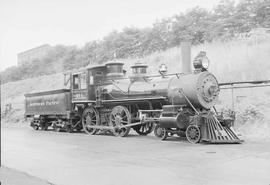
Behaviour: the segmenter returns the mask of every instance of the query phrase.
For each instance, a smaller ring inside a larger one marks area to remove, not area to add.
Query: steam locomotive
[[[73,73],[69,74],[68,82],[70,83],[70,89],[60,89],[55,91],[51,91],[28,94],[25,95],[25,116],[32,118],[31,125],[36,131],[37,129],[47,130],[49,126],[53,127],[56,131],[66,130],[68,132],[83,130],[88,134],[94,135],[100,132],[109,131],[113,133],[113,135],[122,137],[127,136],[131,128],[141,135],[146,135],[155,130],[155,135],[164,140],[168,137],[175,135],[185,135],[188,141],[192,143],[206,142],[215,143],[240,143],[241,141],[231,128],[234,120],[225,118],[215,112],[214,106],[217,102],[219,94],[219,89],[218,82],[214,75],[207,71],[209,61],[204,51],[194,58],[193,65],[195,70],[191,73],[185,74],[181,73],[173,74],[167,74],[166,66],[163,64],[160,68],[160,75],[150,76],[147,75],[147,65],[138,62],[131,66],[132,71],[132,75],[128,77],[123,71],[123,63],[117,60],[110,61],[103,65],[91,66]]]

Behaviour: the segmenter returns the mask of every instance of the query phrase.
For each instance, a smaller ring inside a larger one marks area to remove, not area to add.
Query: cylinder
[[[159,119],[159,124],[161,128],[177,128],[177,119],[176,115],[175,117],[162,117],[162,115]]]
[[[191,43],[189,42],[181,42],[181,49],[182,65],[182,72],[186,74],[188,74],[192,72],[191,69]]]
[[[160,127],[165,128],[175,128],[186,129],[189,123],[190,117],[189,115],[183,112],[178,113],[177,111],[175,114],[176,115],[172,115],[168,117],[164,117],[163,114],[161,115],[159,119],[159,123]],[[163,110],[166,115],[166,109],[165,111]],[[169,114],[171,114],[170,112]]]

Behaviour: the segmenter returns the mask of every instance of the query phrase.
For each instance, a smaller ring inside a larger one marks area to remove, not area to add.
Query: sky
[[[8,67],[17,65],[17,53],[36,47],[43,44],[49,44],[53,46],[58,44],[82,46],[87,42],[92,40],[101,39],[110,32],[114,30],[122,31],[120,30],[127,26],[135,26],[140,28],[145,27],[149,27],[157,20],[175,15],[188,10],[195,6],[199,6],[211,10],[220,0],[110,0],[20,0],[0,0],[0,72]]]

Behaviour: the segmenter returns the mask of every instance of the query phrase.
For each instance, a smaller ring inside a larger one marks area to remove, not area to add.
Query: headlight
[[[204,69],[208,69],[209,65],[209,60],[206,56],[202,58],[201,62],[202,66]]]
[[[208,69],[209,65],[209,61],[210,62],[207,56],[206,57],[206,52],[202,51],[195,57],[195,58],[193,62],[193,65],[195,69]]]
[[[161,64],[159,68],[159,72],[161,75],[165,75],[167,72],[167,66],[165,64]]]

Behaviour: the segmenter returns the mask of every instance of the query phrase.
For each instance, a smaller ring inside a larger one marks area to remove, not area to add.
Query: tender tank
[[[25,97],[25,116],[38,115],[66,115],[68,110],[69,112],[71,109],[70,94],[70,90],[66,89],[61,89],[57,90],[49,91],[36,93],[26,94]]]

